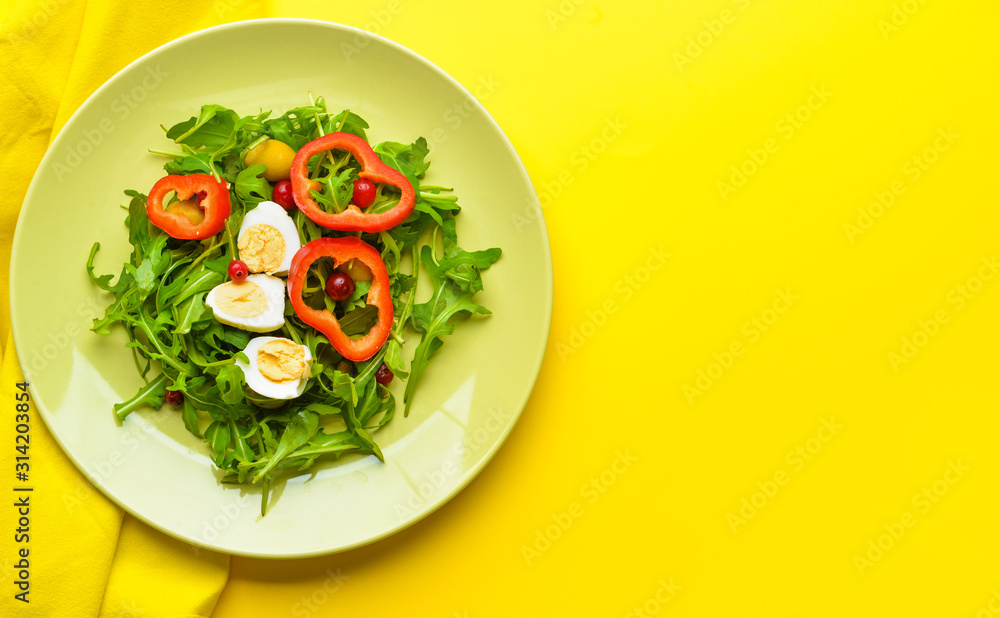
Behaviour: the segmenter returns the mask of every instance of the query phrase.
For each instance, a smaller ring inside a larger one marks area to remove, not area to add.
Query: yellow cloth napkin
[[[127,516],[84,479],[59,448],[34,408],[30,411],[30,492],[13,492],[15,468],[15,397],[21,373],[10,336],[8,285],[11,242],[20,206],[34,171],[51,140],[76,109],[96,88],[135,58],[181,35],[224,22],[264,16],[262,3],[239,0],[216,0],[210,3],[192,3],[175,0],[121,0],[117,1],[43,0],[36,2],[5,2],[0,33],[0,177],[4,180],[0,196],[0,325],[2,356],[0,375],[0,404],[7,411],[0,415],[0,471],[7,476],[0,489],[0,616],[91,617],[150,617],[209,616],[228,576],[229,557],[181,543]],[[14,540],[21,515],[14,502],[28,497],[28,557],[17,554],[25,545]],[[28,586],[27,604],[14,597]]]

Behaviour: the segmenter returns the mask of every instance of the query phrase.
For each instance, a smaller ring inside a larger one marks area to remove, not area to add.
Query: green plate
[[[510,141],[478,102],[462,86],[424,58],[392,42],[350,27],[312,20],[270,19],[235,23],[190,34],[141,57],[109,80],[79,108],[49,148],[27,193],[15,235],[10,280],[13,334],[21,365],[45,423],[80,471],[116,503],[148,524],[185,541],[221,552],[258,557],[301,557],[333,553],[373,542],[418,521],[458,493],[490,460],[511,430],[530,394],[545,352],[552,309],[552,266],[546,231],[532,184]],[[458,220],[461,243],[470,249],[500,246],[505,255],[484,277],[486,288],[477,298],[495,314],[461,324],[430,366],[407,418],[400,415],[376,435],[388,462],[357,456],[322,465],[313,473],[278,483],[266,518],[259,515],[260,489],[220,484],[204,444],[185,430],[179,415],[168,407],[134,413],[120,428],[115,422],[111,405],[130,396],[141,384],[120,328],[110,337],[90,333],[91,319],[101,316],[110,296],[91,285],[83,265],[94,240],[103,244],[96,271],[117,273],[130,250],[123,221],[124,188],[147,190],[163,173],[163,160],[145,149],[170,145],[159,127],[195,115],[202,104],[220,103],[247,115],[262,109],[282,110],[304,103],[308,92],[325,96],[330,109],[350,108],[371,123],[370,140],[409,142],[422,135],[431,143],[429,182],[453,186],[464,209]],[[241,71],[220,71],[219,64],[235,52],[239,52]]]

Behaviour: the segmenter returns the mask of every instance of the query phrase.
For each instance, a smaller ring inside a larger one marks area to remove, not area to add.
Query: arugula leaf
[[[396,272],[396,276],[391,279],[391,294],[394,300],[394,306],[397,312],[400,310],[400,306],[403,301],[401,297],[413,289],[416,283],[416,276]]]
[[[366,306],[365,299],[371,286],[371,281],[357,281],[355,284],[355,290],[349,298],[342,302],[344,312],[347,313],[352,311],[357,308]]]
[[[329,133],[338,128],[340,132],[350,133],[359,136],[367,141],[367,136],[364,130],[370,127],[364,119],[348,110],[345,110],[331,118],[325,132]]]
[[[430,359],[443,344],[444,337],[453,333],[455,325],[451,320],[457,316],[477,314],[486,315],[491,314],[489,310],[473,301],[474,294],[482,288],[481,273],[500,257],[499,248],[473,254],[464,251],[448,240],[449,236],[453,239],[454,230],[452,221],[451,230],[445,229],[446,258],[438,262],[433,255],[433,249],[429,246],[424,246],[421,253],[421,261],[431,277],[434,287],[431,299],[424,303],[414,305],[413,310],[412,324],[422,335],[410,367],[411,375],[407,381],[404,397],[404,416],[408,414],[413,395]]]
[[[453,196],[443,196],[437,193],[419,193],[415,205],[415,209],[419,212],[423,212],[429,215],[437,221],[439,225],[443,225],[443,220],[457,215],[462,210]]]
[[[314,412],[320,416],[329,415],[338,415],[342,414],[342,410],[338,407],[326,404],[310,404],[303,409]]]
[[[119,404],[115,404],[113,408],[119,419],[123,420],[132,412],[141,407],[146,406],[153,408],[158,408],[163,405],[165,395],[166,379],[166,375],[161,373],[157,378],[140,388],[134,396],[128,400]]]
[[[385,345],[386,352],[383,361],[397,378],[405,379],[408,375],[405,362],[402,357],[402,346],[397,340],[390,338]]]
[[[184,391],[185,397],[191,399],[196,408],[206,412],[214,419],[220,421],[234,420],[253,414],[253,409],[249,404],[243,403],[232,405],[224,403],[219,388],[212,387],[202,392],[189,388]]]
[[[222,402],[232,405],[236,405],[242,402],[244,398],[243,391],[243,387],[245,384],[245,377],[242,371],[234,363],[220,368],[216,379],[216,383],[220,393]]]
[[[444,255],[437,265],[438,270],[443,273],[463,292],[475,292],[483,289],[481,273],[500,258],[502,252],[498,247],[481,251],[469,252],[458,247],[454,219],[448,219],[442,228],[443,236]]]
[[[331,395],[338,400],[356,405],[358,400],[358,396],[355,385],[355,382],[348,373],[344,373],[331,367],[325,370],[318,380],[323,390]]]
[[[210,325],[204,332],[203,337],[208,342],[209,346],[220,351],[224,351],[222,345],[224,344],[230,348],[237,349],[244,349],[249,342],[251,338],[247,332],[213,321]]]
[[[203,437],[199,428],[197,416],[197,410],[193,402],[189,399],[185,397],[182,410],[182,417],[185,427],[189,432],[198,437]]]
[[[255,205],[262,201],[269,201],[272,197],[272,189],[270,185],[262,175],[266,168],[263,164],[255,164],[244,169],[236,176],[235,190],[238,197],[245,203]]]
[[[166,136],[178,143],[182,143],[194,148],[203,147],[217,149],[226,144],[234,130],[239,117],[234,111],[223,106],[213,105],[203,105],[199,116],[177,124],[167,131]]]
[[[222,467],[224,462],[226,448],[230,445],[231,437],[230,426],[228,422],[214,420],[205,431],[204,437],[212,449],[214,456],[213,460],[217,466]]]
[[[221,274],[217,272],[205,269],[193,274],[183,281],[186,281],[172,301],[176,304],[180,303],[200,292],[206,292],[221,284],[225,281],[225,277]]]
[[[146,198],[143,196],[134,196],[130,202],[128,210],[127,224],[129,228],[129,242],[134,247],[132,264],[137,266],[139,261],[145,254],[151,239],[149,229],[150,225],[146,211]]]
[[[317,458],[323,455],[331,455],[338,456],[343,453],[349,451],[365,449],[364,444],[353,434],[347,431],[332,433],[327,433],[320,429],[315,437],[305,445],[296,450],[293,454],[286,457],[283,463],[289,466],[298,465],[300,470],[305,470],[315,462]],[[281,464],[275,468],[282,468]]]
[[[207,292],[198,292],[178,306],[179,319],[174,334],[181,335],[189,333],[194,323],[206,318],[210,316],[212,312],[207,306],[204,301]]]
[[[381,401],[380,405],[373,416],[366,420],[366,422],[373,417],[381,415],[380,419],[375,423],[370,425],[366,425],[367,430],[374,431],[379,429],[392,420],[395,413],[396,403],[395,398],[390,391],[383,387],[379,389],[389,395]]]
[[[343,416],[347,427],[361,442],[367,450],[370,450],[380,461],[384,463],[384,456],[380,449],[364,426],[362,421],[359,418],[359,411],[364,412],[364,410],[372,404],[370,401],[377,389],[377,384],[374,380],[369,383],[364,396],[357,406],[348,404]]]
[[[171,160],[164,164],[164,169],[168,174],[175,175],[200,174],[213,174],[213,167],[210,163],[212,157],[206,153],[195,153]]]
[[[366,334],[378,322],[378,308],[373,305],[366,305],[353,310],[340,319],[341,328],[345,335],[351,337]]]
[[[407,145],[395,142],[382,142],[373,149],[380,157],[384,163],[396,169],[408,177],[415,191],[419,186],[419,179],[423,178],[429,166],[429,162],[424,161],[429,152],[425,137],[419,137],[414,143]]]
[[[228,421],[230,430],[230,434],[233,446],[233,455],[234,459],[241,463],[246,463],[250,462],[255,458],[255,454],[248,441],[248,436],[240,432],[240,427],[234,420]]]
[[[318,428],[318,414],[314,411],[307,409],[302,409],[297,412],[287,424],[275,449],[266,465],[258,472],[252,481],[257,482],[281,461],[286,456],[308,442],[316,435]]]
[[[95,242],[91,250],[86,266],[90,278],[97,286],[106,291],[117,293],[130,283],[131,274],[124,268],[119,278],[118,283],[113,286],[110,283],[114,275],[108,274],[97,276],[94,273],[94,267],[93,263],[100,248],[100,242]]]
[[[342,212],[351,202],[353,195],[353,178],[356,172],[353,168],[347,167],[338,174],[323,181],[327,188],[329,195],[332,200],[336,212]]]
[[[158,287],[160,277],[170,265],[169,255],[164,255],[167,239],[167,235],[158,235],[156,239],[149,243],[145,250],[146,254],[136,268],[130,264],[124,267],[129,270],[140,292],[139,300],[144,300],[152,291]]]

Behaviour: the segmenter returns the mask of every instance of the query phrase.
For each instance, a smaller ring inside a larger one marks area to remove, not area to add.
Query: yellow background
[[[1000,6],[986,0],[716,0],[697,2],[519,1],[501,3],[377,0],[255,3],[216,0],[214,16],[181,31],[260,14],[319,18],[367,28],[423,54],[473,91],[483,79],[500,84],[481,101],[516,146],[540,195],[554,255],[555,305],[548,355],[528,407],[504,447],[476,481],[441,510],[410,529],[372,546],[324,558],[286,562],[232,558],[229,581],[212,616],[360,615],[465,617],[642,615],[687,616],[965,616],[1000,608],[1000,566],[997,356],[1000,279],[980,266],[997,255],[998,79]],[[730,192],[734,166],[753,171]],[[163,12],[176,31],[178,15]]]

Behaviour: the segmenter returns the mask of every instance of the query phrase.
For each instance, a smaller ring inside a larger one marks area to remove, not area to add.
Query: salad
[[[483,287],[482,273],[501,257],[500,248],[467,252],[457,244],[456,217],[461,211],[450,188],[423,183],[429,166],[427,141],[368,143],[366,121],[348,110],[331,114],[322,96],[274,118],[268,110],[246,117],[220,105],[203,105],[199,114],[163,130],[178,148],[149,151],[166,157],[165,174],[146,194],[129,189],[126,222],[132,252],[117,278],[93,272],[100,244],[95,242],[85,266],[94,284],[114,296],[102,318],[94,319],[93,332],[106,335],[118,324],[124,329],[136,369],[145,382],[131,398],[113,406],[119,420],[143,407],[174,406],[189,432],[203,438],[224,482],[262,485],[262,515],[267,511],[269,487],[278,475],[302,473],[320,462],[348,453],[370,454],[385,462],[373,435],[395,417],[397,401],[388,386],[394,380],[406,380],[402,406],[406,416],[427,365],[461,317],[491,313],[473,299]],[[426,272],[427,302],[416,303],[419,270]],[[404,358],[403,342],[406,337],[420,338],[410,359]]]

